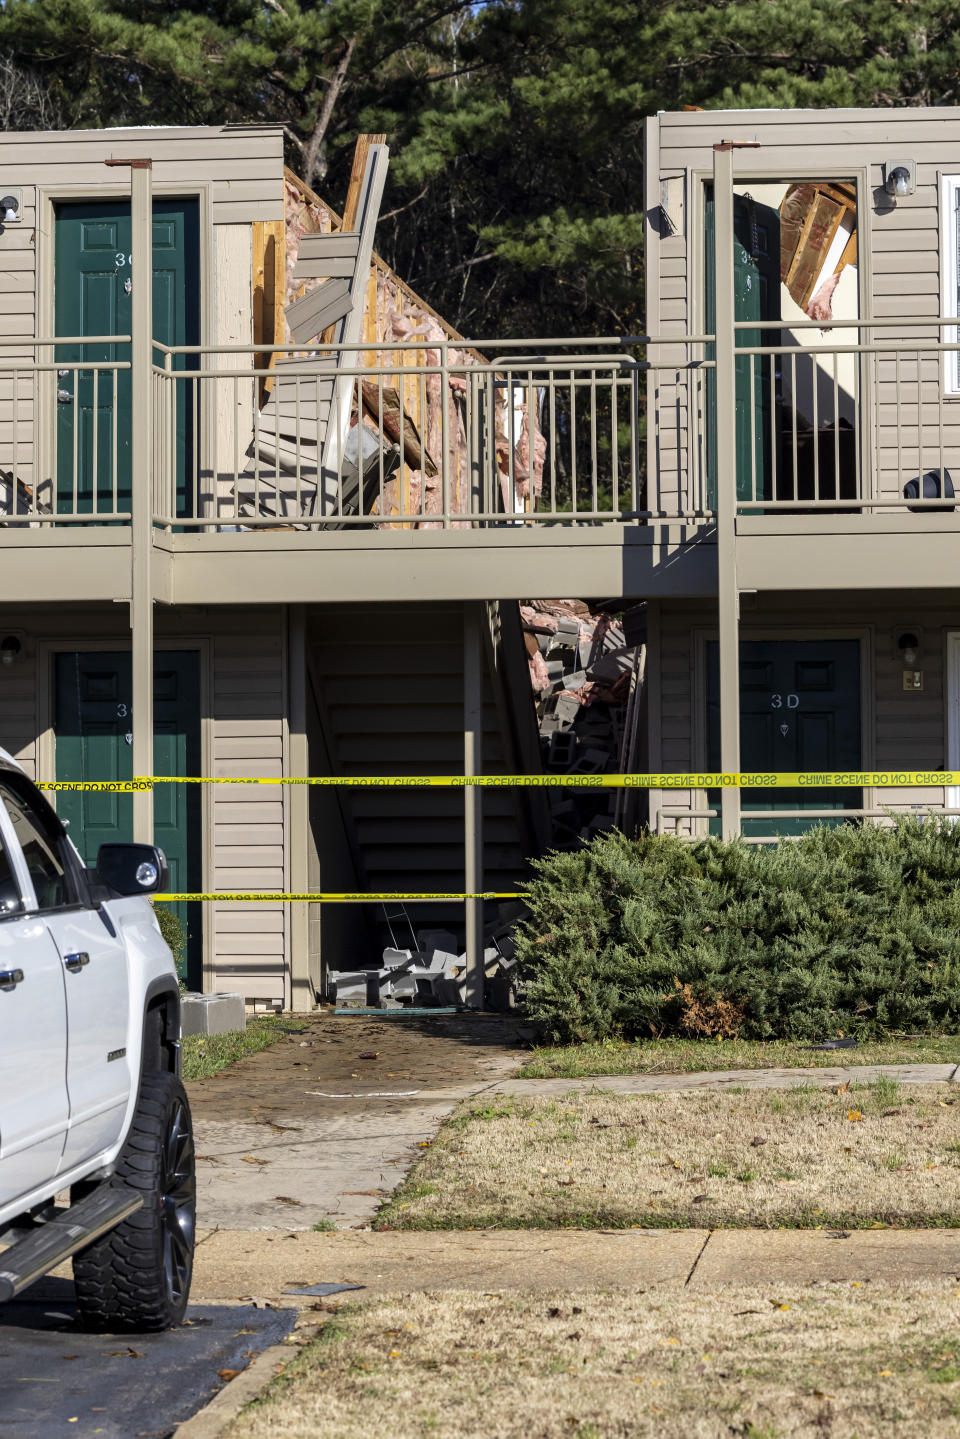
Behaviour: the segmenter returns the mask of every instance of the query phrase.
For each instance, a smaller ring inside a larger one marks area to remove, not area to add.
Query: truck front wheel
[[[80,1321],[87,1328],[114,1331],[154,1331],[168,1328],[182,1320],[188,1298],[193,1266],[196,1202],[196,1189],[193,1132],[188,1101],[179,1077],[165,1071],[143,1075],[134,1117],[111,1184],[123,1184],[143,1194],[143,1207],[105,1236],[74,1257],[73,1266]]]

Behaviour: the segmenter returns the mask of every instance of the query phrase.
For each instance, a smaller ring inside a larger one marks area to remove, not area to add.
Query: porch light
[[[20,194],[8,193],[0,197],[0,207],[3,213],[2,224],[15,223],[21,219],[21,203]]]
[[[918,657],[920,640],[917,635],[908,631],[901,634],[898,639],[898,646],[904,663],[907,668],[912,668],[916,663]]]
[[[899,199],[914,194],[916,187],[916,163],[911,160],[897,160],[885,162],[884,170],[884,188],[886,192],[895,202]]]
[[[21,654],[22,646],[20,639],[14,635],[7,635],[0,643],[0,663],[6,667],[12,666]]]

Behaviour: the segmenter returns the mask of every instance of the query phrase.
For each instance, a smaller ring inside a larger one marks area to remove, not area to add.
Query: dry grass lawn
[[[960,1063],[960,1036],[920,1036],[912,1038],[863,1042],[852,1048],[818,1051],[797,1042],[675,1039],[626,1041],[614,1040],[565,1046],[538,1047],[521,1070],[521,1078],[572,1078],[619,1074],[661,1074],[761,1068],[838,1067],[889,1064]]]
[[[960,1290],[953,1281],[894,1287],[825,1284],[796,1289],[651,1290],[646,1293],[529,1295],[421,1294],[392,1296],[344,1307],[270,1389],[233,1424],[223,1439],[623,1439],[920,1439],[954,1439],[960,1430]]]
[[[558,1100],[486,1096],[455,1113],[375,1223],[382,1228],[574,1226],[835,1227],[960,1225],[960,1093],[944,1086],[899,1086],[885,1079],[851,1090],[699,1091],[631,1096],[573,1093]]]

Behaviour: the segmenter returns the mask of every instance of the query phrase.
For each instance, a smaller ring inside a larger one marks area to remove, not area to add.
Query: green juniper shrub
[[[518,951],[527,990],[527,1008],[553,1042],[573,1042],[618,1037],[667,1036],[818,1040],[843,1033],[873,1038],[896,1032],[956,1031],[960,1026],[960,827],[934,819],[906,819],[887,827],[849,824],[817,829],[772,847],[708,838],[693,843],[647,834],[631,840],[616,832],[598,837],[576,853],[553,852],[537,862],[528,889],[529,915],[517,930]]]
[[[169,905],[161,903],[153,906],[162,936],[170,949],[179,973],[182,973],[186,952],[186,933],[183,925],[179,918]]]

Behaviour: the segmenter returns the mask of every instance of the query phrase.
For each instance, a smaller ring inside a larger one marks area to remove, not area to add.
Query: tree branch
[[[324,140],[336,102],[342,89],[359,36],[355,33],[349,39],[334,74],[329,83],[321,110],[309,140],[302,150],[304,158],[304,179],[308,185],[313,186],[317,178],[322,180],[326,170],[325,163],[320,173]]]
[[[430,186],[428,182],[419,193],[419,194],[410,201],[403,205],[379,216],[379,221],[383,221],[397,216],[410,209],[420,201],[425,198],[429,191]]]

